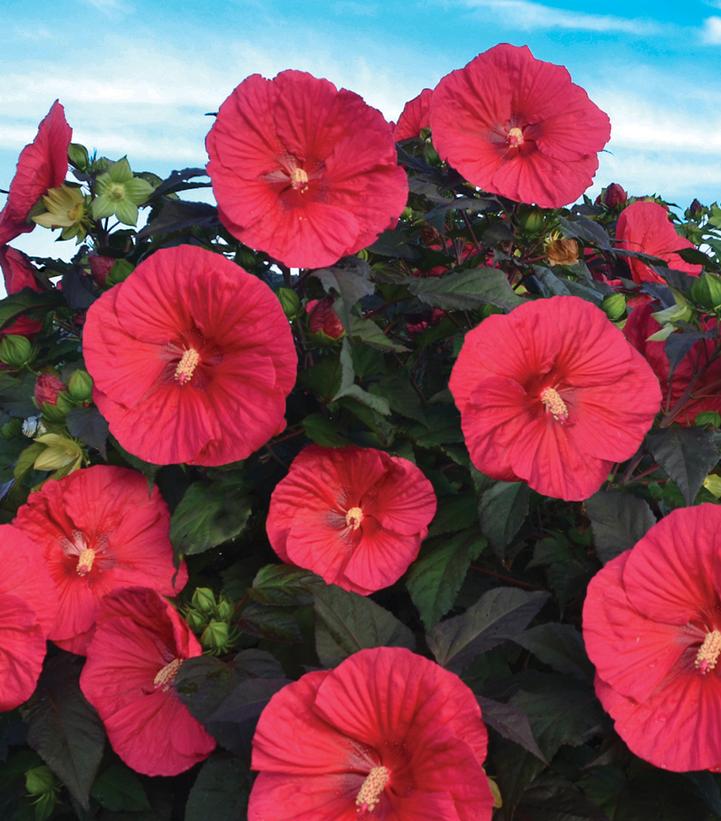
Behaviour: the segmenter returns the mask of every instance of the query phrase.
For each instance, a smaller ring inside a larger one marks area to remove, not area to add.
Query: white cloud
[[[701,38],[703,43],[710,45],[717,45],[721,44],[721,17],[716,16],[712,16],[705,19],[703,25],[701,32]]]
[[[562,29],[591,31],[601,33],[622,33],[643,36],[658,33],[667,27],[655,21],[646,19],[636,19],[607,15],[592,14],[580,11],[571,11],[541,4],[527,0],[460,0],[464,6],[476,9],[487,9],[501,14],[504,23],[526,31],[541,29]]]
[[[87,5],[108,16],[115,16],[128,14],[133,11],[133,7],[124,0],[81,0]]]

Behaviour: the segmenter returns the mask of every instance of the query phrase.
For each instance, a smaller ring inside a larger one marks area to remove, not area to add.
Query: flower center
[[[363,520],[364,516],[362,509],[359,507],[351,507],[346,513],[346,525],[356,531],[360,526]]]
[[[95,558],[95,550],[85,547],[79,552],[76,568],[77,575],[83,576],[87,575],[92,569]]]
[[[524,144],[524,137],[523,133],[521,129],[517,127],[512,127],[508,132],[506,139],[509,146],[513,148],[517,148]]]
[[[153,682],[155,689],[160,689],[164,692],[170,688],[181,666],[183,660],[179,658],[175,658],[159,670],[155,677]]]
[[[551,413],[555,421],[563,423],[567,421],[569,414],[567,406],[556,389],[548,387],[543,390],[540,395],[540,401],[544,404],[546,411]]]
[[[385,766],[378,766],[371,769],[368,775],[365,779],[357,795],[355,802],[359,812],[373,812],[380,801],[380,798],[390,778],[390,772]]]
[[[290,174],[291,185],[294,190],[299,190],[302,192],[306,190],[308,186],[309,178],[305,169],[296,166],[291,169]]]
[[[122,201],[125,197],[125,187],[120,183],[112,183],[109,187],[107,192],[110,199],[116,201]]]
[[[184,385],[190,382],[199,363],[200,359],[200,354],[195,348],[189,348],[184,351],[175,369],[174,378],[179,384]]]
[[[704,640],[699,649],[693,666],[704,675],[710,671],[714,670],[717,664],[718,659],[721,654],[721,632],[716,630],[706,633]]]

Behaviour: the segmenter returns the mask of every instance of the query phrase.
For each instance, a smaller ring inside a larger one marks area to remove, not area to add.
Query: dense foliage
[[[615,184],[568,207],[544,208],[488,191],[503,188],[462,176],[453,164],[464,146],[444,133],[442,161],[429,126],[449,120],[448,111],[425,113],[392,153],[391,128],[355,95],[323,86],[298,97],[308,75],[286,72],[290,103],[263,133],[264,144],[295,139],[292,123],[314,115],[313,103],[357,123],[358,154],[334,135],[333,163],[282,161],[291,197],[356,173],[369,189],[347,187],[318,219],[332,239],[312,248],[313,232],[293,234],[283,221],[292,205],[229,169],[240,135],[278,104],[257,76],[225,103],[209,137],[210,171],[220,207],[193,200],[193,190],[211,187],[203,167],[175,171],[165,179],[72,143],[69,132],[51,135],[48,145],[69,155],[69,180],[46,150],[32,171],[42,190],[30,191],[27,211],[0,215],[4,241],[37,224],[77,243],[71,262],[26,257],[8,245],[0,253],[8,294],[0,303],[0,463],[2,530],[2,563],[10,569],[30,537],[48,553],[62,543],[59,619],[47,630],[17,603],[28,580],[0,586],[0,674],[37,664],[38,680],[17,706],[0,700],[0,814],[6,819],[244,819],[252,785],[251,744],[258,719],[271,697],[310,672],[333,685],[332,669],[366,648],[407,648],[428,659],[428,693],[457,686],[437,664],[460,677],[476,697],[489,737],[486,761],[471,734],[475,705],[444,720],[486,769],[498,819],[541,821],[721,818],[721,784],[703,755],[664,771],[651,750],[634,756],[597,698],[593,672],[610,625],[583,641],[582,614],[589,581],[672,512],[721,499],[721,335],[721,207],[694,202],[683,214],[655,195],[632,197]],[[566,333],[569,362],[600,327],[606,368],[582,450],[571,434],[563,446],[535,445],[528,430],[557,431],[576,410],[559,385],[542,388],[540,411],[511,410],[507,438],[484,398],[503,382],[504,362]],[[112,716],[136,670],[126,659],[141,610],[149,655],[170,635],[178,649],[151,664],[150,680],[168,708],[137,748]],[[143,311],[152,315],[161,345],[174,326],[195,337],[162,365],[175,381],[160,400],[151,390],[155,357],[141,329]],[[575,145],[543,162],[541,174],[571,168],[582,189],[607,135],[587,149]],[[715,678],[718,593],[708,593],[695,672]],[[83,537],[111,507],[126,546],[147,530],[137,551],[105,558],[105,546]],[[322,497],[373,480],[375,508],[347,499],[339,526],[326,517]],[[211,362],[226,370],[192,413],[175,396]],[[718,726],[670,724],[666,743],[714,750]],[[685,570],[703,586],[719,585],[716,558],[698,564],[680,554],[663,579]],[[379,559],[354,568],[344,551],[363,523]],[[148,776],[143,756],[181,756],[174,778]],[[453,368],[464,358],[476,381],[494,377],[478,398]],[[609,650],[642,680],[646,663],[611,643]],[[531,201],[572,200],[581,194],[567,178],[560,194],[546,191]],[[252,769],[264,770],[271,740],[259,739]],[[509,146],[522,150],[522,122],[511,121]],[[538,449],[542,464],[527,467],[517,448]],[[718,721],[720,697],[694,713]],[[469,348],[458,358],[469,331],[492,329]],[[238,114],[246,97],[259,108],[257,121]],[[370,799],[359,808],[372,819],[377,797],[361,777]],[[510,335],[510,323],[532,312],[534,319]],[[449,74],[442,92],[453,103],[455,77]],[[173,732],[194,717],[193,737]],[[490,817],[479,809],[447,818]],[[297,817],[289,804],[273,818]],[[592,105],[574,90],[573,106]],[[387,770],[373,769],[383,791]],[[22,623],[21,635],[2,643]]]

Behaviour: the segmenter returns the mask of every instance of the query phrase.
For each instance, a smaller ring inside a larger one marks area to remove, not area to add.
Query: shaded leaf
[[[313,590],[324,584],[319,577],[308,571],[285,564],[270,564],[261,568],[254,579],[252,587],[248,591],[248,595],[252,600],[262,604],[278,606],[293,606],[312,603],[313,597]]]
[[[12,417],[23,418],[37,414],[38,411],[33,401],[33,395],[35,383],[35,377],[32,373],[26,372],[16,377],[9,374],[0,372],[0,408]]]
[[[544,763],[548,763],[535,740],[527,715],[513,705],[492,700],[481,696],[476,696],[481,707],[483,721],[504,738],[520,746]]]
[[[170,537],[177,554],[192,555],[204,552],[237,536],[244,530],[252,511],[251,504],[247,497],[237,494],[230,497],[230,492],[216,485],[196,481],[186,491],[171,517]]]
[[[591,523],[596,553],[600,561],[605,563],[631,547],[656,523],[656,519],[646,501],[629,493],[615,490],[605,490],[597,493],[584,503]]]
[[[79,676],[85,659],[66,653],[61,653],[48,659],[33,697],[23,710],[28,726],[28,743],[66,786],[72,795],[85,810],[89,809],[89,794],[102,758],[105,741],[105,734],[101,721],[80,690]]]
[[[201,768],[190,792],[185,811],[185,821],[237,821],[246,816],[250,784],[250,774],[238,758],[220,754],[216,754],[205,762]]]
[[[510,543],[522,526],[528,513],[530,501],[530,490],[527,484],[522,482],[498,482],[482,494],[479,506],[479,513],[481,529],[498,555],[503,556],[505,547]]]
[[[545,592],[530,592],[508,587],[498,587],[488,591],[463,614],[446,620],[435,626],[427,635],[428,645],[439,663],[456,671],[462,669],[476,655],[491,649],[506,640],[515,638],[537,614],[550,596]]]
[[[97,409],[92,407],[80,407],[71,409],[66,418],[66,422],[68,430],[72,436],[78,439],[84,444],[97,450],[103,458],[107,457],[106,450],[109,428],[108,424]]]
[[[542,662],[558,672],[570,675],[584,681],[593,681],[593,668],[587,657],[581,633],[571,624],[546,623],[535,626],[515,637],[514,641],[532,653]]]
[[[409,348],[390,339],[374,321],[352,316],[350,318],[350,335],[354,338],[372,347],[382,351],[407,352]]]
[[[137,235],[140,240],[158,234],[168,234],[192,228],[211,228],[216,227],[218,223],[217,208],[207,203],[175,199],[164,199],[157,212],[146,226],[139,231]]]
[[[392,614],[368,598],[348,592],[331,584],[315,591],[314,606],[316,621],[315,641],[319,659],[325,667],[334,667],[350,655],[364,648],[387,646],[415,648],[415,639],[411,631]]]
[[[23,312],[35,309],[42,309],[46,311],[61,304],[63,299],[58,291],[47,291],[37,292],[27,287],[16,293],[8,296],[0,300],[0,329],[8,324]]]
[[[650,432],[646,441],[653,456],[679,488],[687,504],[692,504],[706,476],[719,459],[719,451],[713,431],[696,428],[681,428],[674,427]]]
[[[116,812],[137,812],[151,809],[143,784],[136,774],[127,767],[120,764],[112,764],[95,779],[90,795],[104,808]]]
[[[409,291],[427,305],[452,310],[469,310],[487,304],[509,310],[524,302],[512,289],[504,272],[500,269],[482,267],[453,273],[438,277],[412,279],[408,284]]]

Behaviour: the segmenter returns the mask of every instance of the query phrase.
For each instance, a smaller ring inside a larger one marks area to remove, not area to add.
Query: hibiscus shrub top
[[[194,166],[160,176],[77,144],[58,100],[20,155],[0,217],[0,264],[7,294],[0,304],[0,802],[2,818],[312,821],[475,821],[721,819],[721,329],[721,207],[693,202],[685,212],[657,196],[613,183],[589,195],[610,121],[561,66],[538,60],[525,48],[502,43],[418,92],[392,122],[355,93],[299,70],[242,79],[227,99],[207,100],[216,114]],[[30,230],[57,232],[65,260],[30,257],[12,244]]]

